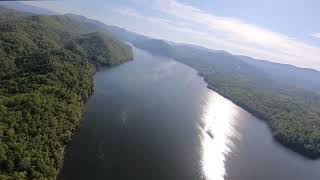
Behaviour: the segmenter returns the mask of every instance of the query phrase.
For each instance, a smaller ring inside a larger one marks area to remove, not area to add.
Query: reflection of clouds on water
[[[225,164],[227,156],[232,150],[233,144],[233,139],[241,137],[235,128],[236,120],[236,113],[234,104],[213,92],[209,92],[204,106],[202,119],[200,123],[203,130],[201,138],[202,154],[202,170],[206,179],[211,180],[222,180],[225,178],[226,174]]]
[[[124,112],[121,112],[120,117],[121,120],[123,125],[125,125],[127,121],[128,115],[126,111],[122,111]]]
[[[171,73],[174,73],[176,64],[178,63],[174,61],[166,61],[161,63],[157,66],[155,66],[151,69],[152,71],[152,73],[150,74],[154,80],[160,80],[169,76],[173,74]]]
[[[103,159],[105,156],[103,147],[105,143],[105,142],[102,137],[101,139],[99,139],[97,147],[97,152],[96,157],[99,159]]]

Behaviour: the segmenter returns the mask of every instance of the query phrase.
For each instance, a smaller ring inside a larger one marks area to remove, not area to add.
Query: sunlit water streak
[[[234,145],[232,139],[240,138],[240,135],[237,131],[235,127],[236,123],[237,108],[234,108],[234,104],[232,102],[228,101],[221,96],[214,92],[209,92],[207,96],[206,101],[203,108],[203,113],[202,118],[200,123],[202,130],[201,140],[202,156],[202,170],[206,180],[224,180],[226,175],[226,171],[225,164],[227,156],[231,152]]]

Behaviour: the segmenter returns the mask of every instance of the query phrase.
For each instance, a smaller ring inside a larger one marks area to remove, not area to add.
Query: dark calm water
[[[102,70],[95,75],[95,92],[87,103],[80,129],[66,150],[65,163],[58,179],[73,180],[101,179],[112,180],[198,180],[202,179],[213,180],[231,179],[238,180],[320,180],[320,162],[306,159],[286,149],[274,142],[268,129],[264,123],[213,91],[208,89],[202,78],[198,76],[196,71],[191,68],[169,59],[153,56],[139,49],[134,49],[135,57],[134,61],[109,69]]]

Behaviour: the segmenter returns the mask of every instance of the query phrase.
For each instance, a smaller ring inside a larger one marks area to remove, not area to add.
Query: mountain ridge
[[[69,13],[68,16],[78,17],[77,20],[82,20],[88,22],[94,22],[104,29],[110,32],[118,38],[123,40],[124,41],[130,41],[134,43],[138,42],[135,40],[129,40],[132,39],[138,39],[138,41],[145,40],[149,40],[151,39],[156,40],[163,41],[169,44],[170,46],[171,42],[171,41],[169,41],[161,39],[157,39],[146,36],[133,32],[131,32],[123,28],[106,24],[100,21],[94,19],[83,17],[85,16]],[[241,58],[246,57],[244,58],[249,58],[256,61],[262,61],[268,63],[270,63],[279,65],[288,66],[292,68],[296,68],[301,70],[310,71],[314,71],[318,73],[320,73],[320,71],[316,69],[312,68],[308,68],[296,66],[291,64],[279,63],[263,59],[252,58],[252,57],[244,55],[235,55],[227,51],[221,50],[217,50],[202,46],[198,45],[184,43],[180,43],[172,42],[172,43],[177,45],[179,46],[183,46],[192,47],[206,51],[218,53],[226,53]],[[132,37],[128,38],[128,33],[132,36],[139,36],[135,38]]]

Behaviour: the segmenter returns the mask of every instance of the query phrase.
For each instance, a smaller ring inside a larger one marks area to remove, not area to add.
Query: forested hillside
[[[95,26],[103,31],[110,33],[119,39],[123,41],[132,43],[133,44],[144,41],[144,40],[148,39],[148,37],[132,32],[126,30],[118,27],[114,26],[107,25],[99,21],[92,19],[90,19],[80,15],[70,14],[65,14],[70,18],[76,20],[83,23],[88,23]]]
[[[24,17],[29,16],[33,15],[33,14],[25,12],[19,11],[14,11],[11,9],[10,9],[0,6],[0,20],[6,20],[13,19],[26,18]]]
[[[82,23],[65,16],[46,16],[42,15],[32,16],[31,14],[0,8],[0,119],[0,179],[55,179],[63,162],[64,146],[69,142],[74,131],[76,131],[84,103],[93,92],[93,82],[92,78],[96,66],[105,65],[109,66],[127,61],[132,59],[132,51],[130,47],[122,43],[106,33],[97,32],[98,28],[93,25]]]
[[[53,15],[58,14],[54,12],[44,8],[41,8],[26,4],[27,3],[23,3],[20,1],[0,1],[0,6],[2,6],[6,8],[24,12],[26,12],[34,14],[40,14]]]
[[[233,55],[226,52],[210,50],[190,45],[176,44],[168,43],[162,40],[146,39],[144,41],[136,42],[131,42],[137,47],[162,56],[167,56],[190,66],[196,69],[205,79],[208,83],[208,87],[216,91],[268,123],[276,140],[295,151],[311,158],[320,158],[320,95],[319,91],[320,83],[320,72],[315,70],[299,68],[289,65],[278,64],[246,57]]]

